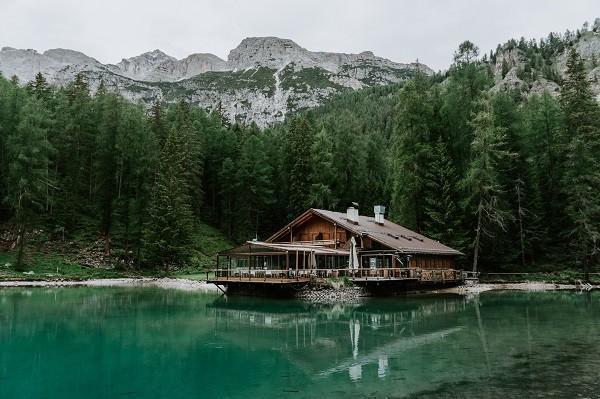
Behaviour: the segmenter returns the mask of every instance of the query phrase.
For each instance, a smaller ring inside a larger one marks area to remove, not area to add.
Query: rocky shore
[[[306,288],[302,290],[297,294],[297,298],[300,299],[311,302],[320,303],[338,303],[342,302],[347,303],[359,302],[369,295],[362,287],[340,287],[338,288],[328,287],[322,288]]]
[[[520,282],[518,283],[489,283],[467,284],[459,286],[431,291],[435,293],[472,294],[476,294],[489,291],[498,290],[513,290],[534,292],[535,291],[575,290],[590,290],[599,288],[599,286],[584,283],[576,284],[563,284],[539,282]]]

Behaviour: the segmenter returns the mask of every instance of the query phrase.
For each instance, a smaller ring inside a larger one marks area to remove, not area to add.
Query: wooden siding
[[[320,217],[314,216],[299,226],[291,226],[291,242],[298,242],[323,241],[332,240],[336,240],[339,242],[339,246],[343,247],[350,235],[346,230],[339,227],[335,228],[334,224]],[[290,242],[290,233],[282,235],[276,242]]]
[[[430,255],[415,255],[410,259],[409,267],[412,267],[424,269],[454,269],[454,262],[453,258],[448,256]]]

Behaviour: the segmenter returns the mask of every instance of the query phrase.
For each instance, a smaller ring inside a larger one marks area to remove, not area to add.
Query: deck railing
[[[317,278],[344,278],[366,280],[406,280],[411,279],[426,282],[443,282],[458,281],[464,279],[462,270],[448,269],[393,268],[321,269],[301,269],[297,270],[291,269],[287,270],[277,269],[255,269],[231,268],[229,269],[219,269],[215,270],[215,279],[222,280],[246,280],[250,281],[260,279],[296,279],[294,280]]]

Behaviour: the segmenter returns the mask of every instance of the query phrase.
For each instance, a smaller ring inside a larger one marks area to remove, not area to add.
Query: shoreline
[[[577,290],[590,290],[600,288],[600,286],[588,284],[566,284],[537,282],[526,282],[506,283],[487,283],[467,284],[455,287],[432,290],[431,293],[450,294],[458,294],[462,295],[473,294],[477,294],[490,291],[516,291],[535,292],[554,291]]]
[[[81,280],[12,280],[0,281],[0,288],[21,287],[38,288],[63,287],[153,287],[167,289],[175,289],[189,291],[214,292],[218,293],[222,292],[216,285],[199,280],[193,280],[182,278],[160,278],[144,277],[142,278],[116,278]],[[590,290],[600,288],[598,285],[584,284],[566,284],[535,282],[517,282],[513,283],[487,283],[467,284],[454,287],[435,289],[427,292],[434,294],[457,294],[461,295],[476,294],[491,291],[511,290],[533,292],[568,290]]]
[[[204,281],[193,280],[181,278],[157,278],[145,277],[143,278],[117,278],[101,279],[79,280],[12,280],[0,281],[0,288],[9,288],[22,287],[33,288],[37,287],[41,288],[62,287],[153,287],[167,289],[175,289],[187,291],[221,292],[216,285],[207,283]]]

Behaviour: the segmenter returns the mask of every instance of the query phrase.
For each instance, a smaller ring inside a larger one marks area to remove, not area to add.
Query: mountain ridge
[[[230,51],[226,61],[211,53],[193,53],[181,59],[174,58],[158,48],[123,60],[115,64],[105,64],[78,51],[60,48],[47,50],[41,53],[31,49],[23,50],[7,47],[0,49],[0,72],[7,78],[17,76],[21,82],[31,81],[38,72],[42,73],[50,84],[64,86],[72,82],[77,74],[84,75],[93,91],[103,82],[110,89],[114,89],[131,101],[140,101],[147,104],[157,101],[174,102],[184,100],[209,110],[218,108],[231,122],[254,123],[262,127],[282,121],[287,113],[317,106],[330,97],[343,91],[397,83],[411,77],[418,71],[429,75],[434,72],[422,63],[400,63],[376,56],[370,50],[358,54],[310,51],[291,40],[268,36],[244,38],[236,48]]]

